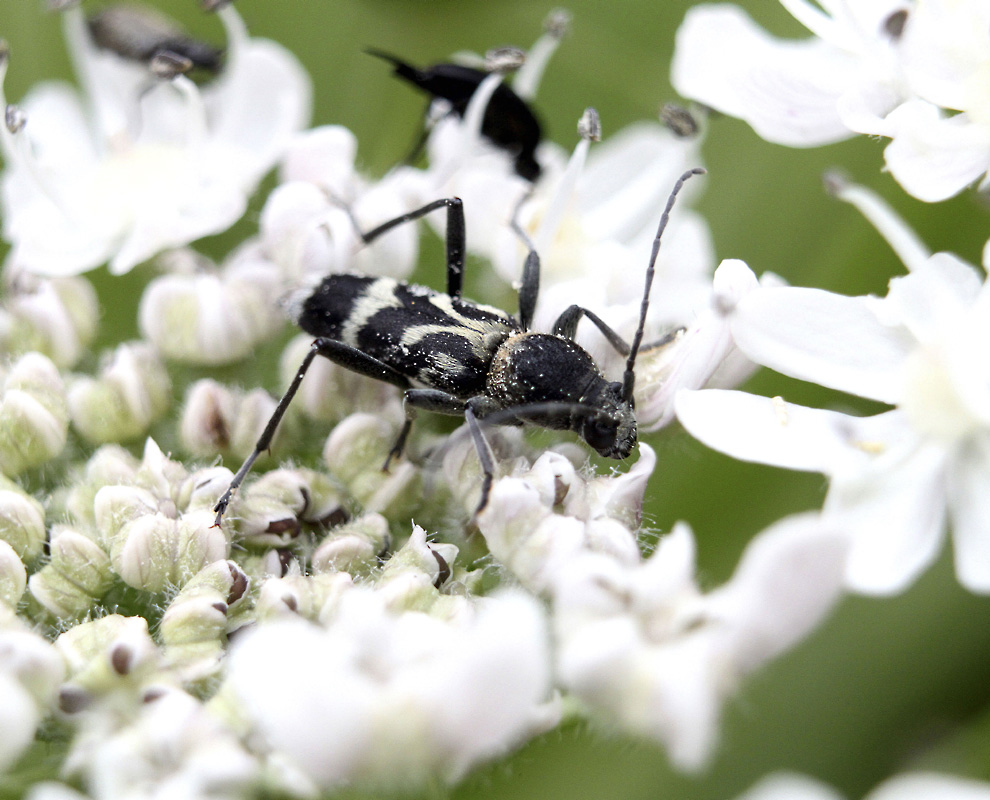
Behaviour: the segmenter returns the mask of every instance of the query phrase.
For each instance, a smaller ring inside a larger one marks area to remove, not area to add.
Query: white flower
[[[865,800],[956,800],[990,800],[990,783],[941,774],[917,772],[901,774],[887,780],[867,795]],[[842,800],[842,796],[835,790],[817,781],[800,775],[787,773],[775,773],[764,778],[736,800]]]
[[[407,788],[434,776],[454,780],[475,763],[503,754],[547,722],[544,704],[549,692],[549,659],[544,621],[538,604],[522,594],[502,594],[471,602],[460,600],[445,620],[418,611],[391,612],[382,593],[354,586],[342,595],[326,628],[297,620],[277,620],[258,626],[232,648],[227,678],[247,717],[274,754],[295,763],[318,787],[329,788],[355,783],[376,788]]]
[[[907,276],[892,280],[887,298],[845,297],[821,290],[798,288],[771,288],[742,298],[732,317],[732,332],[739,347],[753,360],[792,376],[897,407],[890,412],[863,418],[732,392],[683,393],[676,399],[677,416],[691,433],[711,446],[739,458],[824,473],[831,477],[824,513],[840,518],[854,539],[847,569],[847,584],[862,592],[887,593],[902,590],[938,555],[949,515],[953,527],[957,575],[973,591],[990,591],[990,540],[985,527],[990,511],[990,377],[982,345],[990,333],[990,286],[976,270],[948,253],[937,253]]]
[[[260,777],[258,763],[244,748],[232,732],[211,715],[198,700],[178,689],[161,687],[148,694],[144,702],[134,704],[125,715],[107,713],[100,719],[90,718],[74,743],[69,763],[71,773],[80,774],[94,800],[110,800],[123,797],[162,800],[182,797],[191,800],[238,800]]]
[[[732,337],[730,322],[732,312],[741,298],[761,288],[761,282],[771,285],[780,281],[771,273],[759,280],[744,262],[734,259],[725,259],[713,275],[710,302],[683,331],[678,332],[670,342],[658,348],[641,350],[636,363],[636,416],[640,431],[658,430],[674,418],[674,398],[679,390],[733,386],[741,383],[756,368],[737,348]]]
[[[679,93],[746,121],[766,140],[793,146],[812,146],[837,141],[858,132],[892,139],[884,154],[888,169],[909,193],[925,201],[945,200],[985,174],[990,164],[990,94],[985,77],[990,61],[985,34],[990,22],[990,7],[980,0],[945,3],[887,0],[853,3],[822,0],[820,9],[806,0],[780,1],[815,37],[799,41],[779,40],[762,31],[739,9],[730,5],[702,5],[691,9],[679,31],[671,78]]]
[[[63,11],[66,36],[84,95],[58,82],[39,85],[22,102],[27,124],[15,132],[0,127],[0,141],[7,164],[2,187],[4,237],[13,245],[8,265],[48,275],[71,275],[109,262],[111,273],[122,273],[159,252],[226,229],[244,213],[248,195],[277,159],[291,134],[303,126],[309,116],[310,81],[292,54],[270,41],[249,38],[233,7],[227,3],[218,13],[228,33],[228,56],[222,75],[201,91],[184,75],[161,81],[147,90],[149,71],[97,46],[90,38],[79,6]],[[8,63],[0,63],[0,81]]]
[[[650,736],[665,745],[674,764],[685,769],[699,769],[710,755],[717,737],[721,702],[734,692],[741,678],[797,643],[820,623],[839,595],[846,540],[818,516],[806,515],[781,521],[751,541],[732,580],[715,591],[702,595],[694,579],[694,541],[688,526],[680,522],[649,558],[630,565],[597,553],[571,561],[555,581],[553,595],[554,621],[558,644],[557,668],[562,684],[588,705],[592,711],[636,734]]]

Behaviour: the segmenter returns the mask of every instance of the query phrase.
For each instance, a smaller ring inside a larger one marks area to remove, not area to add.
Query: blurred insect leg
[[[447,207],[446,234],[446,266],[447,294],[458,299],[461,295],[466,247],[466,227],[462,200],[455,197],[439,199],[420,208],[385,222],[368,232],[360,234],[365,244],[369,244],[385,233],[400,225],[420,218],[433,211],[442,207]]]

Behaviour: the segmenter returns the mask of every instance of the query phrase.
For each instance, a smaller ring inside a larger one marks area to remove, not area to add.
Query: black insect
[[[533,182],[540,176],[541,168],[534,154],[542,136],[541,125],[529,105],[506,84],[501,83],[495,90],[487,106],[482,120],[481,133],[497,147],[505,150],[514,157],[514,165],[517,175]],[[489,72],[451,63],[441,63],[419,69],[392,55],[375,49],[367,49],[367,53],[387,61],[393,65],[393,73],[435,98],[442,98],[450,103],[453,112],[462,118],[472,97]],[[414,157],[425,139],[421,139],[413,153]]]
[[[523,270],[518,316],[461,298],[465,247],[465,226],[462,202],[457,198],[442,199],[385,223],[362,236],[366,244],[395,227],[445,207],[447,211],[446,244],[446,293],[385,278],[345,274],[329,275],[294,307],[298,325],[316,338],[254,448],[215,507],[218,526],[232,496],[259,454],[268,448],[278,424],[315,357],[319,355],[360,374],[391,383],[404,390],[405,423],[385,465],[401,454],[418,409],[464,417],[480,459],[484,477],[478,512],[486,505],[494,474],[494,459],[483,436],[479,419],[489,424],[534,424],[544,428],[574,431],[602,456],[624,460],[637,443],[637,426],[633,408],[636,357],[641,348],[659,245],[676,197],[686,179],[705,171],[699,168],[688,171],[676,182],[660,220],[647,271],[638,327],[630,345],[590,310],[576,304],[563,311],[549,334],[530,331],[538,294],[540,268],[538,254],[531,246]],[[591,356],[573,340],[582,316],[594,323],[614,348],[627,359],[622,382],[610,382],[601,373]],[[646,347],[660,346],[667,337]]]
[[[118,4],[110,6],[88,19],[88,25],[91,37],[98,46],[129,60],[148,63],[157,56],[178,58],[187,61],[190,67],[197,67],[213,73],[219,71],[223,50],[188,36],[176,22],[155,10],[130,4]]]

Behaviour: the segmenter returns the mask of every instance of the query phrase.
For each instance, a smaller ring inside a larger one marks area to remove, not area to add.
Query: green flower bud
[[[16,605],[23,594],[27,580],[26,568],[11,545],[0,538],[0,603],[5,603],[12,607]]]
[[[378,514],[367,514],[334,528],[312,555],[312,565],[314,572],[340,571],[354,573],[365,572],[376,564],[379,556],[386,549],[390,540],[388,522],[384,517]]]
[[[438,597],[437,590],[450,578],[452,567],[458,553],[458,548],[451,544],[427,542],[425,529],[415,526],[408,541],[388,561],[383,568],[379,580],[379,588],[385,596],[387,604],[394,610],[429,610]]]
[[[207,564],[227,557],[229,543],[222,529],[214,525],[214,515],[209,511],[195,511],[176,519],[161,513],[145,514],[124,524],[110,541],[110,557],[115,570],[128,585],[149,592],[160,592],[171,586],[180,586]]]
[[[0,325],[0,352],[21,353],[34,350],[47,355],[60,369],[74,366],[86,351],[95,336],[100,312],[97,296],[91,284],[82,277],[41,278],[19,271],[15,286],[8,287],[6,310],[9,321],[8,325]]]
[[[255,606],[255,613],[258,619],[295,614],[311,620],[321,620],[334,609],[341,596],[354,586],[353,579],[349,573],[335,572],[309,576],[294,575],[283,578],[269,578],[261,587]]]
[[[68,399],[73,425],[83,438],[95,444],[133,439],[145,433],[152,422],[166,411],[170,402],[171,386],[167,371],[151,345],[143,342],[124,343],[115,349],[98,377],[78,376],[69,388]]]
[[[65,509],[79,524],[95,526],[96,522],[94,510],[95,498],[100,489],[107,486],[132,483],[140,463],[128,451],[117,445],[103,445],[92,455],[86,465],[83,477],[75,481],[65,501]]]
[[[114,577],[109,556],[90,538],[70,528],[57,526],[52,531],[51,548],[51,560],[42,570],[31,576],[29,584],[31,595],[58,620],[69,620],[82,616],[91,611],[96,604],[111,587]]]
[[[201,365],[228,364],[249,356],[257,345],[274,334],[282,324],[282,319],[271,299],[279,293],[277,272],[271,268],[265,269],[257,264],[244,264],[225,270],[221,273],[175,274],[158,277],[146,287],[139,309],[139,324],[142,334],[154,344],[166,358]]]
[[[238,607],[243,607],[249,584],[248,576],[233,561],[221,560],[207,566],[190,579],[168,607],[160,624],[160,634],[169,662],[178,668],[183,680],[200,680],[216,673],[225,651],[226,633],[231,624],[231,616],[237,614]]]
[[[163,665],[161,654],[148,632],[147,621],[141,617],[130,617],[115,614],[75,625],[56,639],[55,647],[65,660],[72,683],[69,688],[70,695],[66,699],[73,709],[78,708],[89,697],[98,696],[124,684],[138,685],[153,677],[158,677]]]
[[[323,453],[324,460],[333,475],[342,481],[366,511],[401,516],[411,513],[418,501],[419,472],[409,461],[400,460],[392,465],[387,473],[382,468],[398,434],[399,427],[375,414],[359,413],[352,415],[336,426],[327,440]]]
[[[180,433],[183,448],[193,456],[206,458],[219,454],[243,459],[251,453],[276,406],[276,400],[263,390],[258,389],[245,393],[232,390],[213,380],[203,379],[191,385],[187,394],[182,414]],[[284,426],[280,425],[272,444],[272,450],[277,450]]]
[[[0,539],[10,545],[17,557],[25,563],[30,564],[42,554],[46,536],[44,509],[40,503],[22,491],[15,483],[0,475]]]
[[[339,487],[329,476],[312,470],[300,469],[277,469],[269,472],[248,486],[238,500],[233,514],[240,536],[255,544],[278,547],[290,544],[299,534],[303,522],[333,527],[348,518]]]
[[[63,383],[56,367],[48,358],[38,353],[27,353],[7,370],[0,370],[0,469],[7,475],[16,475],[29,468],[37,466],[59,455],[66,444],[68,414]]]

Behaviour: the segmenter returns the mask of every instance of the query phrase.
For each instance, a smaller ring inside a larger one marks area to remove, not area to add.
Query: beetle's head
[[[622,399],[623,386],[619,381],[607,384],[594,407],[589,409],[589,413],[582,415],[575,430],[586,442],[602,456],[617,459],[625,459],[630,455],[638,440],[636,418],[631,404]]]

